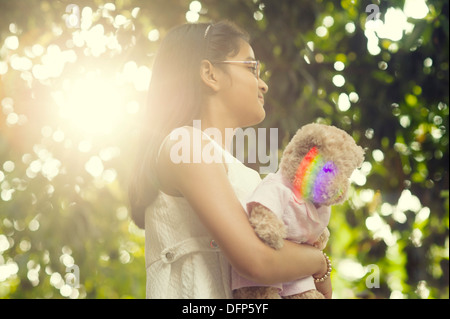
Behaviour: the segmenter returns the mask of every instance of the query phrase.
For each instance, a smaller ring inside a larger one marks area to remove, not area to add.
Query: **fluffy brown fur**
[[[283,239],[286,238],[286,233],[287,233],[285,224],[274,214],[267,208],[261,205],[259,205],[254,207],[252,211],[249,219],[250,223],[255,230],[255,231],[261,239],[275,249],[279,249],[283,247]]]
[[[286,179],[293,183],[298,166],[309,150],[315,146],[326,162],[332,160],[337,167],[337,174],[333,182],[326,186],[327,199],[322,205],[329,206],[343,202],[347,197],[347,192],[349,184],[349,178],[354,170],[362,164],[364,157],[364,150],[356,144],[352,137],[344,131],[333,126],[318,124],[309,124],[300,128],[284,150],[280,165],[281,172]],[[249,215],[250,223],[259,237],[268,245],[279,250],[283,245],[286,234],[286,225],[268,209],[261,205],[255,205]],[[280,299],[277,289],[270,287],[247,287],[233,291],[233,297],[239,299]],[[323,295],[316,290],[310,290],[296,295],[284,297],[290,299],[324,299]],[[313,245],[321,250],[325,248],[330,234],[327,227]]]
[[[318,291],[314,289],[302,293],[284,297],[284,299],[325,299],[324,295]]]
[[[245,287],[235,290],[233,293],[233,297],[236,299],[281,299],[281,297],[278,292],[278,289],[273,287]]]

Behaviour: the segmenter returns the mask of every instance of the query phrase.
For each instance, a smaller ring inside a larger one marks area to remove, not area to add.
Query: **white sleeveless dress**
[[[155,201],[146,209],[145,228],[145,252],[147,281],[146,282],[146,297],[151,299],[170,298],[184,299],[189,298],[216,298],[223,299],[232,297],[230,280],[231,266],[211,236],[185,198],[171,196],[160,191]],[[228,171],[228,177],[238,199],[243,203],[261,181],[259,174],[239,161],[208,136],[202,132],[203,139],[210,139],[215,147],[225,158]]]

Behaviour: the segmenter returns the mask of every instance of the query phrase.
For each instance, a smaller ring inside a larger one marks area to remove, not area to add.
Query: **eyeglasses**
[[[244,64],[249,65],[249,68],[253,74],[258,80],[260,76],[260,61],[256,60],[257,61],[221,61],[213,62],[213,64]]]

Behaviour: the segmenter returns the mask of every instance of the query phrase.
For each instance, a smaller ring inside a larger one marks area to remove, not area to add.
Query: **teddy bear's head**
[[[354,170],[360,166],[364,159],[364,152],[362,148],[356,144],[353,138],[344,131],[333,126],[313,123],[304,126],[298,130],[285,149],[281,158],[280,167],[281,173],[285,179],[291,183],[293,191],[300,196],[309,200],[316,204],[328,206],[340,203],[346,199],[349,183],[349,179]]]

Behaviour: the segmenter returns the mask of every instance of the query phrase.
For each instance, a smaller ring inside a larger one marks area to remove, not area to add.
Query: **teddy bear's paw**
[[[251,224],[259,238],[263,240],[267,244],[275,249],[279,249],[283,247],[284,241],[283,239],[286,238],[287,234],[286,226],[284,224],[274,213],[265,207],[261,205],[255,205],[251,211],[249,220]]]
[[[281,299],[278,288],[273,287],[242,287],[244,288],[237,289],[233,291],[233,298],[236,299]]]
[[[314,289],[301,293],[289,296],[285,296],[282,298],[287,299],[325,299],[324,295],[317,290],[315,289]]]
[[[330,234],[328,228],[325,228],[321,235],[319,237],[313,245],[315,247],[320,250],[324,250],[327,244]]]

